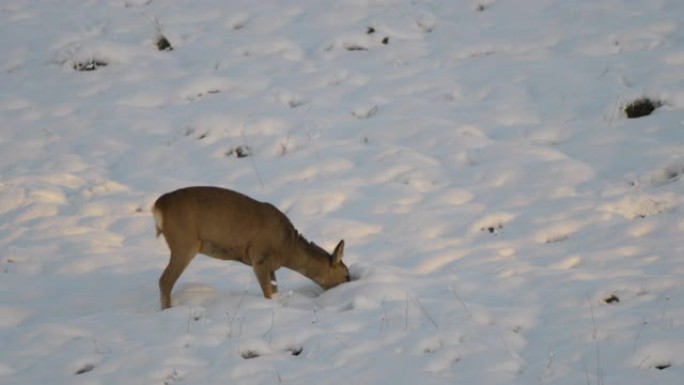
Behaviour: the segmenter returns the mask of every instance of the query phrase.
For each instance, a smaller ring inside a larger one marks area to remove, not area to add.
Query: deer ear
[[[344,244],[345,246],[344,240],[341,240],[335,248],[332,255],[332,262],[333,264],[337,264],[341,262],[344,252]]]

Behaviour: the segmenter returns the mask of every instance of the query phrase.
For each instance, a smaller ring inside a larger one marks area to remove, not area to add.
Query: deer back
[[[280,249],[286,246],[296,234],[296,230],[287,217],[271,204],[260,202],[240,193],[222,188],[197,186],[180,189],[163,195],[155,202],[154,209],[158,232],[163,233],[168,242],[172,243],[174,238],[185,238],[213,244],[218,247],[228,250],[243,250],[249,247],[255,248],[254,252],[262,254],[279,254]]]

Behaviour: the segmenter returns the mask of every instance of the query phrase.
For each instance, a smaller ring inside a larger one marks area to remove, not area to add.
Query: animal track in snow
[[[230,88],[232,83],[230,79],[219,77],[205,77],[193,81],[181,88],[177,93],[180,98],[190,101],[195,101],[209,95],[217,94]]]
[[[489,215],[475,222],[471,228],[474,231],[487,232],[491,234],[496,235],[503,229],[505,224],[509,222],[515,218],[515,215],[508,213],[498,213]]]
[[[368,119],[376,115],[379,109],[380,108],[376,105],[371,106],[373,107],[362,107],[356,108],[352,111],[352,115],[359,119]]]
[[[97,69],[102,67],[106,67],[109,63],[104,60],[96,58],[92,58],[87,60],[75,62],[72,66],[74,70],[84,72],[93,71]]]
[[[83,365],[80,369],[76,370],[74,374],[77,375],[79,375],[90,372],[91,371],[95,368],[95,365],[93,364],[88,363],[88,364]]]
[[[679,180],[684,173],[684,159],[680,159],[667,165],[660,169],[652,173],[647,179],[649,183],[655,186],[662,186],[668,184],[673,183]]]
[[[291,92],[282,90],[278,90],[273,93],[273,95],[269,97],[269,100],[287,106],[291,108],[297,108],[304,105],[304,101],[301,96]]]
[[[276,56],[289,61],[296,62],[304,60],[306,56],[305,52],[298,44],[291,40],[283,38],[268,41],[258,42],[245,45],[237,49],[237,54],[244,57],[253,57],[260,58]]]
[[[606,211],[618,214],[628,219],[642,219],[654,215],[660,214],[671,210],[673,200],[670,196],[662,197],[656,197],[644,195],[639,196],[628,196],[619,201],[606,205],[602,208]]]
[[[551,244],[561,242],[567,240],[570,236],[578,231],[582,228],[582,224],[578,222],[569,221],[567,222],[563,222],[550,225],[539,231],[535,237],[539,243]]]
[[[271,355],[278,353],[288,354],[294,356],[299,356],[303,351],[304,347],[299,345],[297,346],[292,346],[281,350],[263,349],[265,348],[247,349],[240,351],[240,356],[245,359],[252,359],[264,356]]]
[[[438,22],[437,18],[434,14],[426,12],[421,12],[416,18],[416,24],[422,31],[426,33],[430,33],[434,31],[437,26]]]
[[[338,47],[348,51],[367,51],[371,49],[388,45],[391,37],[387,36],[380,37],[376,32],[376,28],[370,26],[364,34],[356,34],[344,36],[339,38],[333,43],[328,46],[325,50],[331,50]]]

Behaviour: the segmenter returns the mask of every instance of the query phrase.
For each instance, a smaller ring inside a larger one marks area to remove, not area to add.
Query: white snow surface
[[[684,366],[684,2],[677,0],[486,0],[476,1],[376,0],[317,1],[187,0],[3,0],[0,4],[0,374],[1,384],[598,384],[682,384]],[[149,208],[160,194],[189,185],[219,185],[278,206],[306,236],[329,250],[343,238],[353,281],[325,292],[297,273],[279,270],[280,295],[273,300],[265,300],[249,267],[198,256],[174,287],[174,308],[159,311],[158,278],[169,257],[165,242],[157,238]],[[641,97],[662,103],[650,116],[628,120],[623,108]],[[165,36],[174,50],[158,51],[157,37]]]

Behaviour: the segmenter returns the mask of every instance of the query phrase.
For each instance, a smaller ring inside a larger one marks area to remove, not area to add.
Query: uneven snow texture
[[[684,377],[684,2],[677,0],[521,0],[445,1],[375,0],[321,1],[3,0],[0,4],[0,378],[1,384],[589,384],[681,384]],[[295,273],[279,270],[280,295],[272,301],[263,299],[251,269],[239,264],[196,258],[174,288],[174,308],[160,312],[157,280],[169,257],[163,239],[157,239],[149,208],[159,194],[187,185],[217,185],[232,188],[279,206],[305,235],[330,250],[343,237],[354,281],[325,292]],[[644,97],[662,104],[650,116],[627,120],[623,107]],[[157,50],[162,35],[173,49]]]

